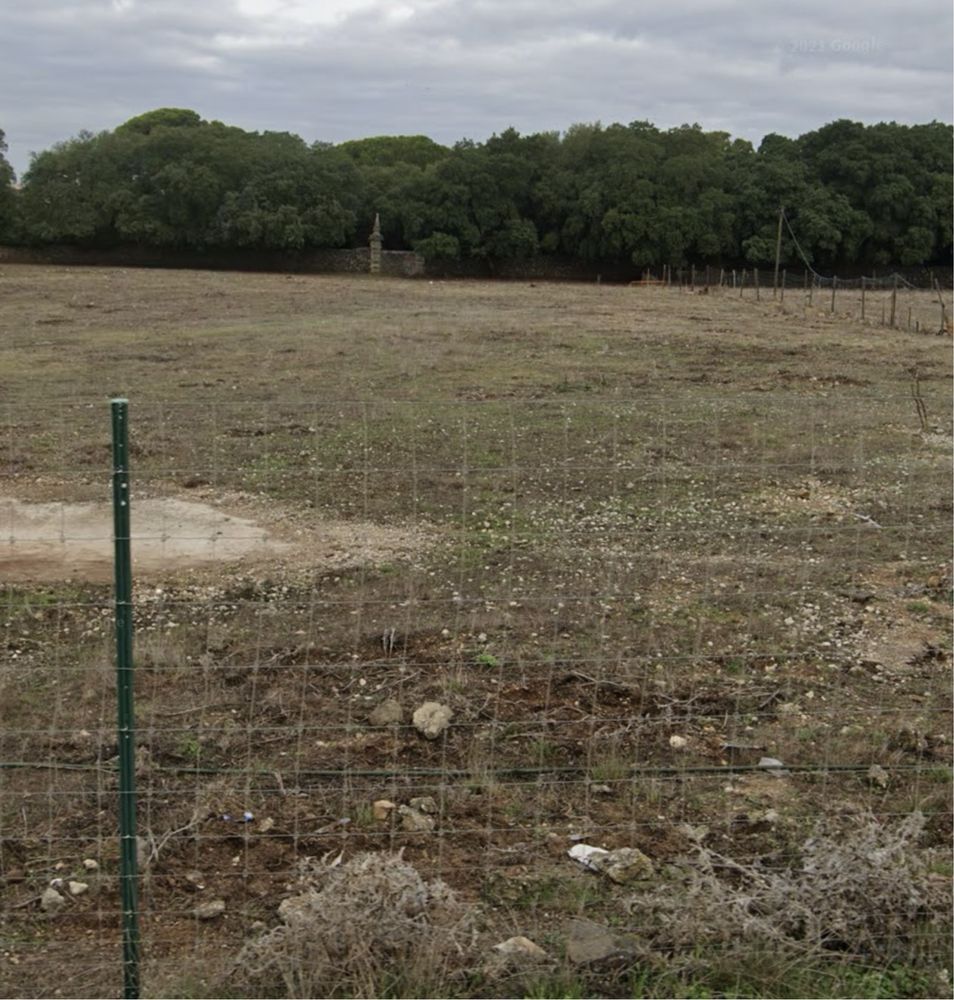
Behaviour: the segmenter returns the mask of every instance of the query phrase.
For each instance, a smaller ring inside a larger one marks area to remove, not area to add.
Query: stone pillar
[[[379,216],[376,212],[374,226],[369,240],[370,252],[370,274],[380,274],[381,270],[382,254],[382,235],[380,229],[380,223]]]

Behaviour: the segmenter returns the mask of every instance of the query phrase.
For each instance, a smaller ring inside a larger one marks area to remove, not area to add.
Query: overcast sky
[[[952,120],[952,6],[950,1],[800,0],[784,5],[723,0],[318,0],[0,0],[0,118],[18,174],[28,166],[29,154],[84,129],[100,131],[157,106],[180,106],[247,129],[295,131],[307,140],[337,141],[370,135],[424,133],[445,144],[464,137],[481,140],[512,125],[522,132],[564,129],[574,122],[650,120],[664,128],[692,121],[758,142],[767,131],[795,135],[842,116],[867,122]]]

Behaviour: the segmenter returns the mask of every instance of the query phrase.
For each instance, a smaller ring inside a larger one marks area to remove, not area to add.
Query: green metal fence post
[[[111,401],[113,470],[112,479],[114,530],[119,779],[120,885],[121,892],[124,998],[135,1000],[140,996],[139,968],[138,889],[135,771],[135,727],[133,685],[133,641],[131,548],[130,543],[130,498],[128,460],[128,400],[116,398]]]

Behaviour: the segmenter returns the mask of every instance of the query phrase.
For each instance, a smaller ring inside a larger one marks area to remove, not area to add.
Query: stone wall
[[[73,266],[144,267],[306,273],[369,274],[371,250],[367,248],[307,250],[298,252],[218,250],[201,251],[133,246],[98,248],[50,245],[39,247],[0,247],[0,263],[26,263]],[[596,281],[599,274],[605,281],[627,281],[637,276],[633,267],[589,266],[569,258],[545,256],[493,265],[484,260],[438,261],[426,263],[422,256],[412,251],[385,251],[381,253],[381,274],[394,277],[414,277],[573,281]]]
[[[383,250],[381,254],[381,274],[398,277],[422,277],[428,272],[423,256],[412,251],[389,251]]]
[[[300,252],[219,250],[195,251],[130,246],[101,249],[52,245],[40,247],[0,247],[0,263],[29,263],[76,266],[142,267],[305,273],[370,274],[371,248],[309,250]],[[640,279],[641,269],[628,264],[587,264],[573,258],[549,255],[522,260],[493,263],[480,259],[426,262],[422,256],[412,251],[384,251],[381,255],[381,274],[394,277],[413,277],[514,280],[527,281],[603,281],[613,283],[627,282]],[[929,268],[898,268],[902,276],[918,287],[931,288],[934,277],[946,289],[952,288],[952,270],[948,267]],[[802,272],[789,271],[789,282],[800,281]],[[851,272],[845,268],[844,278],[860,276],[864,271]],[[711,280],[717,281],[719,267],[711,266]],[[703,266],[696,269],[696,282],[702,282]],[[657,278],[661,272],[658,267],[653,270]],[[673,283],[678,279],[673,269]]]
[[[627,282],[640,278],[639,269],[632,265],[622,264],[588,264],[577,259],[552,255],[543,255],[530,258],[492,263],[481,259],[468,259],[456,261],[431,261],[426,264],[427,277],[500,279],[505,280],[574,281],[588,281]]]
[[[52,245],[41,247],[0,247],[0,263],[27,263],[74,266],[142,267],[309,273],[338,273],[367,274],[370,268],[370,248],[308,250],[299,252],[210,250],[205,252],[131,246],[102,249]],[[395,276],[414,277],[424,273],[424,260],[415,252],[385,251],[382,255],[382,273]]]

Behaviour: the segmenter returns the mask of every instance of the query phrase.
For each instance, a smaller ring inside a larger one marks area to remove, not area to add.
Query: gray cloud
[[[480,139],[512,125],[525,132],[563,129],[577,121],[649,119],[664,127],[695,121],[756,141],[768,131],[796,135],[838,117],[909,122],[952,119],[951,7],[947,0],[918,0],[892,5],[809,0],[781,9],[726,0],[686,0],[675,7],[620,0],[342,0],[35,0],[7,9],[0,19],[0,120],[18,173],[27,166],[29,154],[81,130],[111,128],[133,115],[158,106],[182,106],[246,128],[289,130],[306,138],[336,141],[373,134],[423,132],[445,143],[465,136]]]

